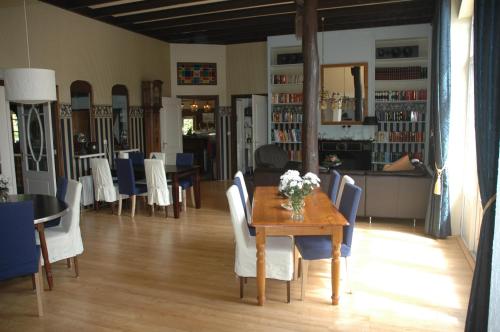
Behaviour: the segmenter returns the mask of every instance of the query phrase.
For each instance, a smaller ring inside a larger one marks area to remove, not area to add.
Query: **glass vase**
[[[0,202],[6,202],[8,198],[8,189],[6,190],[0,190]]]
[[[304,207],[304,198],[302,197],[297,197],[295,198],[291,198],[290,201],[291,206],[292,210],[292,214],[291,217],[293,221],[303,221],[304,219],[304,213],[303,215]]]

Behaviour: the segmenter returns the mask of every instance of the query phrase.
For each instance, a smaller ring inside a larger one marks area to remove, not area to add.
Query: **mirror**
[[[113,120],[113,142],[115,150],[126,149],[128,148],[128,91],[125,85],[114,85],[112,88],[112,98]]]
[[[321,124],[361,124],[368,111],[367,107],[368,85],[367,63],[353,63],[349,64],[330,64],[321,66],[321,86],[322,88],[320,98]]]
[[[72,126],[74,138],[75,152],[78,155],[82,155],[87,153],[86,149],[87,143],[94,140],[93,128],[91,119],[92,99],[92,94],[91,85],[85,81],[78,80],[73,82],[70,87],[72,114]]]

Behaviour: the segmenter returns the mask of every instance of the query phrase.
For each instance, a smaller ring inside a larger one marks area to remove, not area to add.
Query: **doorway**
[[[203,179],[216,179],[218,172],[218,165],[217,161],[220,152],[218,147],[217,138],[216,119],[219,106],[219,97],[216,95],[188,95],[177,97],[181,100],[182,114],[182,120],[183,152],[189,152],[194,154],[195,164],[200,165],[201,174]]]

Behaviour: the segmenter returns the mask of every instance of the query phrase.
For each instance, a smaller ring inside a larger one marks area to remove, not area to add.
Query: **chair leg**
[[[194,186],[191,186],[190,192],[191,196],[191,203],[193,207],[196,207],[195,199],[194,190]]]
[[[291,302],[290,297],[290,286],[291,282],[289,281],[286,282],[287,288],[287,303],[290,303]]]
[[[186,191],[184,188],[182,192],[183,196],[183,211],[187,211],[187,206],[186,195]]]
[[[152,204],[151,207],[151,216],[154,216],[154,204]]]
[[[246,285],[248,280],[247,279],[249,278],[245,277],[244,278],[244,282]]]
[[[112,202],[110,203],[111,209],[111,214],[114,215],[114,202]]]
[[[32,289],[35,290],[36,290],[36,282],[35,277],[36,279],[36,274],[32,274]]]
[[[165,208],[165,218],[168,218],[168,206],[163,207]]]
[[[67,267],[67,268],[71,268],[71,262],[70,258],[68,258],[66,259]]]
[[[121,195],[119,195],[118,208],[118,216],[121,216],[122,208],[122,199]]]
[[[42,274],[41,265],[41,258],[40,260],[38,270],[38,272],[34,274],[34,278],[36,291],[37,299],[38,312],[38,316],[42,317],[43,315],[43,305],[42,300],[43,286],[43,282],[41,279]]]
[[[348,257],[344,257],[345,263],[346,285],[346,289],[348,294],[352,294],[351,284],[350,279],[350,270],[348,262]]]
[[[75,277],[78,278],[79,276],[79,270],[77,256],[74,256],[73,258],[73,262],[75,270]]]
[[[307,283],[308,275],[308,269],[309,261],[302,259],[301,260],[301,272],[302,276],[301,291],[301,300],[304,300],[305,296],[305,288]]]
[[[240,299],[244,298],[243,297],[244,291],[244,279],[247,279],[243,277],[239,277],[240,285]]]
[[[131,216],[133,219],[135,215],[136,201],[136,195],[132,195],[131,198],[131,204],[132,202],[131,211]]]

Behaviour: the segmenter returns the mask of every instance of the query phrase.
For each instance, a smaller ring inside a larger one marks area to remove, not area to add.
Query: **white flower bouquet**
[[[0,175],[0,199],[5,200],[7,197],[9,190],[9,182],[8,178],[3,175]]]
[[[295,170],[289,170],[280,177],[279,191],[289,198],[290,204],[293,212],[292,218],[296,220],[301,220],[303,217],[301,213],[304,203],[304,198],[312,192],[316,188],[320,186],[320,180],[316,174],[309,172],[302,177],[301,177],[299,172]]]

